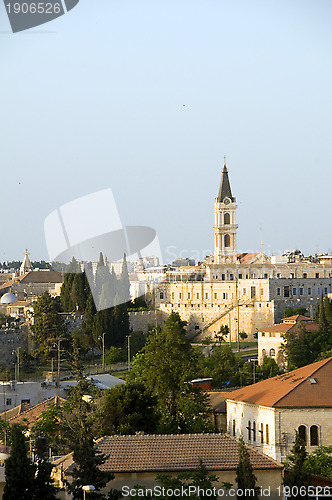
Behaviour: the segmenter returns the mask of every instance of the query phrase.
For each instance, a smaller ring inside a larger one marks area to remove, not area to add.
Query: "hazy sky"
[[[332,248],[331,227],[332,143],[332,2],[328,0],[82,0],[72,11],[54,21],[29,31],[12,34],[3,3],[0,4],[1,118],[1,196],[2,222],[0,260],[20,259],[26,246],[33,260],[47,258],[43,223],[48,214],[64,203],[105,188],[112,188],[123,224],[151,226],[157,230],[166,262],[178,255],[203,258],[207,250],[213,251],[213,203],[218,191],[224,154],[227,158],[232,189],[238,203],[238,251],[259,251],[262,237],[267,254],[298,248],[307,254]]]

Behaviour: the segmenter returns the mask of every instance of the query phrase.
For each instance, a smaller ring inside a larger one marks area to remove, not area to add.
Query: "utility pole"
[[[99,337],[102,341],[102,369],[104,373],[105,371],[105,338],[106,332],[104,332],[101,337]]]
[[[130,335],[126,336],[127,338],[127,344],[128,360],[128,371],[130,371],[130,340],[131,336]]]
[[[61,355],[61,342],[65,339],[59,339],[58,342],[58,359],[57,376],[57,386],[60,387],[60,373]]]

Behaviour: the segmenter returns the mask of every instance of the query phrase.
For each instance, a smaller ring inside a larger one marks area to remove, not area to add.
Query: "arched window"
[[[224,237],[224,245],[226,248],[230,247],[230,238],[229,234],[226,234]]]
[[[266,444],[269,444],[269,426],[270,425],[266,424]]]
[[[248,421],[248,427],[247,425],[248,435],[248,441],[251,441],[251,421]]]
[[[262,356],[265,357],[266,355],[266,349],[262,349]]]
[[[319,445],[318,432],[318,426],[316,425],[312,425],[310,428],[310,446],[317,446]]]
[[[234,437],[236,434],[236,426],[235,419],[233,419],[232,434]]]
[[[224,224],[226,225],[230,224],[230,215],[229,213],[225,213],[224,216]]]
[[[255,443],[256,439],[256,422],[253,422],[252,426],[252,430],[253,440]]]
[[[301,440],[302,440],[305,445],[307,445],[307,431],[306,426],[302,425],[300,425],[298,429],[299,436]]]
[[[261,437],[261,442],[263,445],[264,441],[264,425],[265,424],[261,423],[261,427],[260,431]]]
[[[271,357],[275,357],[275,350],[276,349],[272,348],[270,350],[270,355]]]

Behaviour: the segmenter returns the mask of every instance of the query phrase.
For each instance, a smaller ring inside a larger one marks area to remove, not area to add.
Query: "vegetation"
[[[290,332],[284,335],[284,351],[288,364],[288,369],[293,369],[310,364],[320,359],[327,357],[331,355],[332,345],[332,304],[328,297],[323,297],[317,306],[316,315],[316,322],[319,326],[318,330],[314,331],[306,331],[304,324],[298,332]]]
[[[238,494],[236,498],[240,499],[247,496],[256,500],[258,500],[259,487],[256,486],[257,479],[253,472],[252,466],[250,461],[249,452],[244,443],[243,436],[241,436],[239,440],[239,460],[238,465],[236,471],[236,481],[238,490],[241,490],[242,494]]]
[[[306,308],[301,306],[297,308],[294,308],[290,306],[286,308],[285,309],[282,314],[283,319],[284,318],[287,318],[296,315],[306,315],[307,311],[307,309]]]
[[[144,384],[157,397],[158,409],[160,414],[161,428],[162,432],[201,432],[211,430],[208,405],[206,403],[206,396],[198,390],[192,388],[188,383],[194,375],[197,358],[194,349],[186,338],[185,324],[177,313],[171,313],[162,330],[158,329],[151,332],[143,349],[133,360],[133,367],[131,371],[131,379]]]
[[[308,473],[327,477],[332,478],[332,446],[321,446],[312,453],[307,455],[304,463],[304,467]]]
[[[292,500],[296,500],[302,498],[308,498],[306,490],[302,495],[300,487],[310,484],[310,475],[307,471],[305,465],[307,454],[304,444],[299,435],[297,430],[295,436],[295,441],[294,445],[288,458],[288,462],[286,464],[286,468],[290,470],[286,476],[285,474],[284,481],[284,485],[289,486],[292,493],[297,493],[299,494],[288,497]],[[299,488],[291,488],[294,486]]]
[[[11,440],[12,444],[11,455],[5,462],[5,477],[6,481],[3,496],[3,500],[31,500],[34,487],[34,483],[35,467],[27,456],[27,447],[23,433],[17,425],[13,425],[11,429]]]

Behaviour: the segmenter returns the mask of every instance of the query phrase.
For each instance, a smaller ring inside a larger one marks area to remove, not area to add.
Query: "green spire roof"
[[[226,165],[226,163],[224,163],[224,167],[223,168],[221,181],[220,185],[219,192],[217,199],[218,202],[223,202],[223,201],[225,197],[230,198],[233,202],[236,199],[232,197],[232,194],[228,175],[228,171]]]

